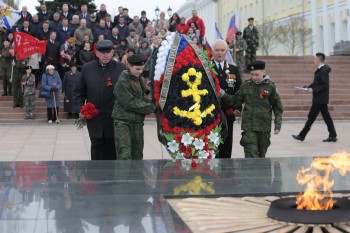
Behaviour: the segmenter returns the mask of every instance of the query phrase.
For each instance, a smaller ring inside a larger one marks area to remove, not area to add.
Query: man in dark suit
[[[320,111],[327,126],[329,134],[329,137],[322,142],[337,142],[337,135],[332,118],[331,117],[328,109],[329,97],[329,73],[331,72],[331,68],[326,64],[324,64],[325,59],[325,55],[322,53],[316,53],[314,59],[314,63],[317,67],[317,70],[315,71],[313,83],[304,87],[309,89],[307,90],[313,93],[312,104],[310,111],[308,115],[308,119],[304,127],[301,132],[297,135],[291,135],[294,139],[302,141],[304,140],[312,125],[316,119]]]
[[[50,32],[50,37],[46,45],[46,52],[44,56],[43,55],[43,60],[45,67],[48,65],[52,65],[58,70],[60,58],[60,45],[56,40],[56,32]]]
[[[227,43],[223,40],[216,40],[213,45],[213,60],[214,68],[218,74],[217,77],[219,80],[220,87],[228,94],[233,95],[238,91],[242,83],[238,68],[234,65],[230,64],[225,60],[228,48]],[[221,102],[221,108],[225,115],[227,122],[227,136],[224,140],[224,143],[219,146],[219,154],[218,158],[231,158],[232,149],[233,131],[233,125],[235,120],[235,116],[239,116],[242,108],[241,106],[236,106],[233,108],[230,107],[223,102]]]
[[[63,18],[67,18],[69,22],[70,21],[72,20],[72,16],[73,16],[69,11],[69,9],[68,4],[63,4],[62,7],[62,12],[60,14],[61,21]]]
[[[62,24],[57,30],[57,40],[59,43],[61,45],[66,42],[66,40],[72,37],[73,37],[74,33],[68,22],[68,19],[64,18],[66,19],[63,19]]]
[[[46,10],[48,9],[47,8],[45,4],[42,4],[40,8],[41,8],[41,11],[37,12],[39,13],[37,14],[40,22],[44,22],[48,20],[51,20],[52,18],[52,16],[50,12]]]
[[[98,58],[98,61],[92,61],[83,66],[80,79],[74,91],[74,101],[77,111],[79,112],[86,101],[95,105],[96,108],[100,111],[97,116],[87,121],[87,126],[91,142],[91,160],[116,160],[116,153],[114,141],[114,127],[113,120],[111,116],[115,99],[115,97],[113,93],[114,87],[122,71],[127,68],[124,64],[117,62],[112,59],[114,53],[113,44],[110,40],[102,40],[97,42],[96,49],[97,49],[96,54]],[[84,117],[81,114],[80,117]]]
[[[16,22],[20,25],[22,25],[24,21],[29,21],[29,23],[32,19],[32,15],[27,11],[27,7],[25,6],[23,6],[22,9],[21,14],[21,18]]]
[[[88,13],[88,9],[87,4],[86,6],[85,4],[81,6],[81,13],[79,15],[79,20],[84,19],[85,19],[87,23],[88,23],[92,22],[90,20],[90,13]]]
[[[29,21],[25,20],[23,23],[23,26],[20,30],[20,32],[23,32],[27,34],[31,35],[35,37],[35,34],[32,32]]]
[[[51,32],[49,29],[49,21],[45,21],[42,25],[42,28],[38,31],[37,36],[38,39],[41,40],[48,40],[50,36],[50,32]]]

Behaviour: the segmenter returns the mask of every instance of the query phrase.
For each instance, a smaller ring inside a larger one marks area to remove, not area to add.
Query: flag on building
[[[22,60],[29,56],[36,53],[45,54],[46,52],[46,45],[47,41],[42,41],[28,34],[21,32],[16,32],[14,35],[14,42],[15,56],[16,54],[18,60]]]
[[[212,49],[207,39],[205,37],[205,43],[204,48],[207,53],[207,57],[210,61],[212,57]]]
[[[223,39],[222,35],[218,28],[217,23],[215,23],[216,39],[220,39],[224,40]],[[226,61],[230,63],[234,63],[231,53],[230,52],[228,48],[227,50],[226,57]]]
[[[226,41],[230,43],[231,43],[234,38],[236,34],[236,32],[240,30],[240,23],[238,15],[238,12],[235,10],[233,15],[229,23],[228,30],[226,36]]]
[[[16,10],[12,8],[6,4],[2,1],[0,1],[0,25],[2,25],[8,29],[11,29],[14,24],[21,18],[21,11]]]

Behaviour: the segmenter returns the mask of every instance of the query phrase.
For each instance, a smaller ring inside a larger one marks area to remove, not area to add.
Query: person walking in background
[[[278,93],[275,84],[271,81],[269,76],[265,74],[265,63],[262,61],[256,60],[248,67],[251,75],[251,79],[244,82],[238,92],[234,95],[225,94],[225,91],[221,89],[220,92],[223,102],[232,107],[238,104],[244,104],[241,127],[243,131],[240,143],[244,148],[245,158],[264,158],[266,154],[267,150],[270,145],[271,130],[272,112],[274,112],[275,122],[274,134],[277,135],[280,131],[282,123],[282,119],[283,107]]]
[[[254,17],[253,19],[252,17],[248,19],[248,26],[244,28],[243,35],[243,39],[245,40],[247,44],[246,55],[246,67],[249,67],[252,63],[252,62],[256,60],[256,52],[259,48],[259,35],[258,30],[254,25]]]
[[[317,68],[314,75],[314,80],[312,84],[306,86],[309,91],[313,93],[312,104],[308,117],[304,127],[298,135],[292,135],[293,138],[297,140],[304,141],[307,134],[310,130],[312,125],[320,112],[326,124],[329,133],[329,137],[322,142],[337,142],[337,135],[332,118],[331,117],[328,109],[329,97],[329,74],[331,71],[331,67],[324,63],[325,59],[325,54],[321,53],[316,53],[314,59],[314,63]]]
[[[25,119],[34,119],[35,99],[35,82],[36,78],[34,74],[32,72],[32,67],[30,66],[26,66],[25,71],[25,73],[22,78],[22,85],[24,89],[23,93],[24,99],[25,110],[26,112]]]
[[[46,98],[47,115],[48,123],[51,124],[54,122],[58,124],[61,122],[58,119],[59,108],[60,104],[60,97],[59,90],[60,90],[62,86],[62,82],[58,72],[56,71],[54,66],[49,64],[46,68],[46,72],[42,75],[42,82],[41,84],[43,89],[51,92],[50,98]]]
[[[143,160],[144,134],[143,128],[145,116],[155,111],[156,107],[154,104],[145,100],[145,86],[143,78],[139,76],[142,74],[147,58],[139,54],[128,57],[128,70],[123,71],[120,76],[119,79],[114,88],[114,94],[116,99],[114,104],[112,116],[114,120],[114,135],[118,161],[119,160]]]
[[[232,57],[234,57],[236,58],[235,61],[239,70],[241,77],[243,74],[245,65],[244,58],[244,52],[247,48],[247,45],[245,41],[242,37],[242,32],[238,31],[236,33],[236,38],[234,39],[229,47],[231,48],[229,49],[235,49],[235,51],[233,51]],[[235,56],[234,56],[234,52],[237,55]]]
[[[70,66],[70,71],[66,72],[63,81],[62,88],[62,92],[64,95],[64,112],[67,112],[67,119],[76,118],[76,120],[79,116],[79,115],[75,108],[73,98],[73,93],[80,79],[81,75],[82,74],[78,71],[77,70],[77,66],[75,63],[71,63]]]

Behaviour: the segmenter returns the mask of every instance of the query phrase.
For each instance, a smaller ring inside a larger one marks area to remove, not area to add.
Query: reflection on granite
[[[197,167],[193,168],[185,161],[158,160],[136,161],[80,161],[58,162],[0,162],[0,232],[13,233],[25,233],[30,232],[38,233],[47,232],[56,233],[61,232],[82,233],[99,232],[103,233],[118,232],[190,232],[188,228],[168,205],[165,198],[183,197],[190,195],[199,195],[211,197],[224,196],[259,195],[301,192],[303,188],[296,183],[295,175],[301,166],[308,166],[311,162],[311,158],[275,158],[271,159],[239,159],[209,160],[199,161]],[[334,174],[335,182],[334,190],[350,190],[349,178]]]

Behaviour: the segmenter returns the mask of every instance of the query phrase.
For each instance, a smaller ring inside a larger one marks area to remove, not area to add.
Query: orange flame
[[[332,188],[334,184],[334,180],[330,176],[333,171],[337,169],[342,176],[345,176],[348,170],[350,173],[350,153],[342,152],[341,153],[337,153],[328,158],[315,158],[312,163],[310,168],[300,168],[297,174],[296,178],[299,184],[303,185],[306,184],[306,187],[304,193],[300,193],[296,198],[297,209],[316,210],[327,210],[332,209],[335,202],[333,198]]]

